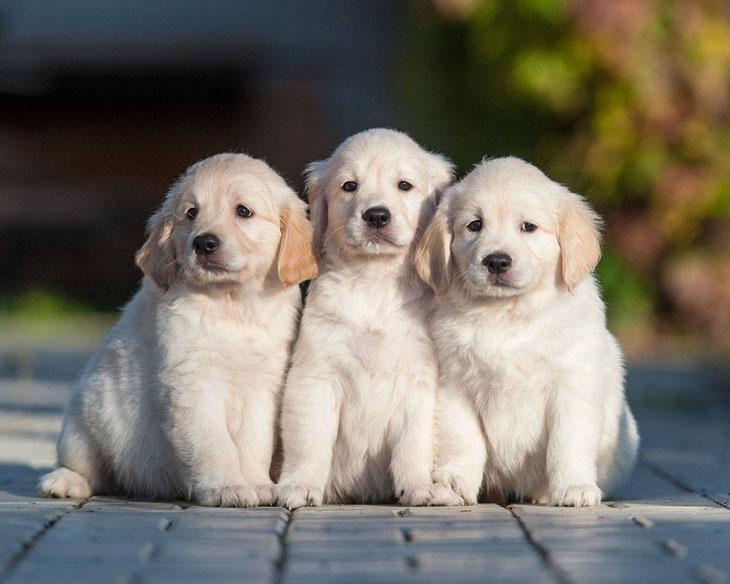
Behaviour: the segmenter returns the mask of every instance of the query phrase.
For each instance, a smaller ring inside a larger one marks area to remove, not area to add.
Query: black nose
[[[388,224],[391,217],[390,211],[384,207],[372,207],[363,212],[362,217],[365,222],[369,225],[376,228],[380,228]]]
[[[193,247],[197,255],[209,255],[216,251],[220,245],[220,241],[218,237],[209,233],[205,233],[194,238],[193,243]]]
[[[511,257],[507,254],[502,252],[496,252],[483,257],[482,264],[487,267],[489,272],[497,274],[506,272],[510,268],[512,261]]]

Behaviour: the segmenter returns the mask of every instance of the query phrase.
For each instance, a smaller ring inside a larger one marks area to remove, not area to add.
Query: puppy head
[[[404,133],[385,129],[373,129],[354,135],[341,144],[329,159],[310,164],[306,172],[306,185],[309,196],[314,233],[315,249],[320,258],[329,253],[341,256],[390,256],[407,253],[416,236],[423,229],[433,213],[437,193],[451,182],[453,177],[452,165],[442,156],[425,151]]]
[[[446,191],[443,200],[416,253],[416,266],[420,275],[440,295],[444,295],[452,284],[459,284],[472,297],[497,297],[516,296],[549,286],[562,286],[571,290],[594,269],[600,257],[599,219],[584,200],[548,178],[537,168],[516,158],[485,160],[461,181]]]
[[[196,163],[173,185],[162,206],[149,220],[148,239],[136,255],[137,265],[165,292],[181,277],[195,286],[236,286],[251,278],[263,279],[274,271],[284,287],[312,278],[317,273],[311,247],[311,228],[306,217],[306,206],[276,173],[263,162],[241,154],[220,154]]]

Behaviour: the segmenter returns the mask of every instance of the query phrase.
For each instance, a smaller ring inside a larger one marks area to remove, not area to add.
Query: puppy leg
[[[239,456],[241,470],[248,483],[253,485],[257,493],[259,505],[271,505],[274,501],[274,486],[269,473],[275,444],[276,404],[272,396],[262,391],[262,395],[254,395],[243,407],[244,416],[239,430],[235,438]]]
[[[290,373],[284,396],[281,426],[284,457],[283,467],[277,488],[277,500],[279,505],[292,509],[306,505],[317,506],[322,504],[324,490],[330,473],[333,451],[339,420],[339,410],[340,406],[338,388],[326,380],[332,374],[313,377],[304,376],[294,367]]]
[[[594,381],[585,376],[576,375],[566,379],[563,385],[554,392],[548,412],[548,442],[546,465],[550,504],[556,505],[580,507],[598,505],[601,501],[602,494],[597,484],[597,457],[603,422],[599,405],[601,394]]]
[[[254,484],[246,481],[241,469],[238,449],[227,429],[225,397],[211,387],[200,386],[191,391],[178,389],[171,406],[171,421],[166,430],[179,458],[187,468],[193,500],[202,505],[231,507],[244,506],[258,506],[258,499]]]
[[[482,484],[487,455],[485,438],[476,407],[460,389],[444,386],[437,396],[435,424],[436,447],[435,452],[435,469],[433,475],[433,490],[432,505],[475,505]]]
[[[390,466],[396,495],[401,505],[416,506],[429,504],[431,493],[431,473],[433,466],[433,418],[435,402],[434,383],[425,384],[417,381],[409,383],[405,389],[404,416],[392,437],[393,443],[392,457]]]
[[[39,483],[39,489],[43,495],[51,497],[70,498],[85,500],[102,488],[101,474],[98,469],[99,462],[89,441],[87,433],[82,422],[76,419],[77,414],[72,403],[57,442],[59,468],[54,471],[43,476]]]

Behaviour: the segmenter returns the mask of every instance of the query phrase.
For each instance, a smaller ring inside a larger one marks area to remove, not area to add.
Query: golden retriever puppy
[[[114,492],[147,498],[186,499],[212,506],[249,506],[272,503],[272,483],[269,471],[275,443],[276,413],[301,304],[297,283],[316,275],[316,263],[311,251],[311,227],[306,216],[306,205],[268,165],[242,154],[221,154],[196,163],[179,179],[149,223],[149,237],[135,258],[145,275],[140,288],[89,363],[71,398],[58,443],[58,469],[43,477],[39,487],[45,495],[85,499],[96,493]]]
[[[487,159],[445,193],[437,213],[418,249],[416,260],[418,272],[436,291],[440,299],[430,326],[441,368],[436,411],[436,444],[433,504],[474,504],[481,490],[490,501],[521,500],[567,506],[597,505],[629,473],[635,461],[638,445],[637,427],[624,396],[622,352],[606,327],[603,303],[592,272],[600,257],[599,219],[583,199],[547,178],[538,168],[516,158]]]
[[[414,243],[434,211],[436,193],[452,180],[451,165],[443,157],[425,151],[404,133],[376,128],[350,137],[326,160],[309,165],[307,176],[316,251],[320,262],[320,275],[311,286],[284,393],[282,412],[283,467],[278,486],[278,503],[289,508],[327,503],[399,501],[407,505],[427,504],[431,486],[433,409],[438,366],[426,326],[433,299],[432,291],[418,278],[411,259]]]

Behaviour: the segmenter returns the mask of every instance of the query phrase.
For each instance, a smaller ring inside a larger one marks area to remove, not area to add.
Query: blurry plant
[[[0,315],[12,315],[20,318],[37,319],[51,319],[76,314],[82,314],[89,311],[89,307],[68,298],[42,290],[35,290],[20,295],[0,297]]]
[[[712,341],[730,348],[730,317],[721,309],[699,321],[686,307],[687,286],[700,286],[696,278],[724,277],[728,270],[693,269],[694,278],[675,286],[677,261],[690,255],[693,263],[730,264],[728,245],[702,237],[709,230],[727,232],[730,227],[730,5],[722,0],[521,0],[435,0],[432,5],[414,1],[409,5],[413,34],[400,69],[404,112],[424,142],[441,145],[464,169],[484,155],[516,154],[536,163],[551,176],[586,195],[607,219],[608,250],[600,267],[612,325],[621,328],[647,324],[655,330],[710,335]],[[730,289],[730,281],[718,282],[721,289]]]

